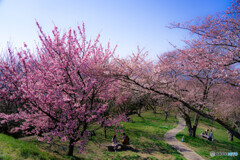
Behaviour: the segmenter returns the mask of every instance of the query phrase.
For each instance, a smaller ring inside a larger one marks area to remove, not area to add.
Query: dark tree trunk
[[[165,121],[167,121],[168,116],[168,112],[165,112]]]
[[[139,117],[141,117],[141,109],[140,107],[137,111],[138,118]]]
[[[70,156],[73,156],[74,146],[74,141],[75,143],[74,139],[70,139],[69,144],[68,150],[68,154],[66,155]],[[85,120],[84,122],[83,129],[81,133],[81,135],[82,137],[87,128],[88,124],[88,122],[87,124]]]
[[[186,124],[186,125],[188,128],[188,135],[192,137],[196,137],[196,131],[198,124],[199,116],[200,118],[199,114],[196,113],[194,118],[194,122],[192,126],[190,115],[189,117],[189,114],[184,113],[184,117]]]
[[[227,129],[228,137],[228,141],[233,141],[233,134],[229,131]]]
[[[194,133],[193,128],[189,126],[188,127],[188,136],[189,136],[193,137]]]
[[[156,110],[156,106],[154,104],[153,109],[153,113],[156,114],[157,113]]]
[[[196,128],[194,126],[192,129],[192,137],[196,137]]]
[[[66,155],[70,156],[73,156],[74,146],[74,140],[72,139],[70,139],[68,150],[68,154]]]
[[[81,136],[83,136],[85,131],[87,130],[88,124],[85,119],[84,123],[83,128],[81,132]]]
[[[188,128],[188,134],[189,136],[193,136],[193,130],[190,117],[186,114],[184,114],[184,118],[186,123],[186,125]]]
[[[106,139],[107,137],[107,128],[108,127],[104,126],[104,135]]]
[[[228,137],[228,141],[233,141],[233,134],[228,130],[227,129]],[[236,129],[236,126],[233,126],[233,129]],[[238,127],[238,129],[239,129],[239,128]]]
[[[192,134],[193,132],[192,136],[195,137],[196,135],[196,130],[198,125],[198,121],[200,117],[200,115],[196,113],[195,115],[193,127],[192,125]]]

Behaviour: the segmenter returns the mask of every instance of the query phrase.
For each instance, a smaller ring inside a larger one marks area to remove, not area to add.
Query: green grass
[[[42,151],[32,143],[27,142],[15,139],[12,137],[2,134],[0,134],[0,159],[3,160],[15,160],[32,159],[41,160],[48,159],[52,159],[50,160],[56,159],[56,157],[49,154],[49,153]]]
[[[154,114],[151,112],[147,112],[142,114],[142,118],[135,115],[131,116],[131,122],[126,122],[122,123],[124,132],[130,137],[130,145],[132,149],[125,151],[111,152],[107,151],[106,145],[111,144],[111,139],[114,133],[113,128],[108,128],[107,133],[107,138],[104,138],[104,134],[103,129],[96,131],[96,136],[90,138],[85,148],[85,150],[81,155],[77,154],[77,148],[75,148],[74,157],[66,157],[68,143],[61,142],[56,139],[53,144],[49,144],[37,141],[35,137],[23,138],[22,140],[18,140],[2,134],[0,134],[0,153],[0,159],[41,159],[95,159],[93,160],[102,159],[127,160],[135,159],[150,160],[162,159],[179,160],[184,159],[178,152],[169,145],[165,143],[163,139],[163,135],[169,130],[176,127],[178,120],[171,115],[166,123],[165,123],[163,114]],[[118,134],[118,139],[120,142],[122,135]]]
[[[85,147],[85,151],[81,154],[77,153],[77,148],[75,148],[74,157],[70,157],[66,156],[68,143],[64,142],[61,142],[57,139],[54,140],[52,144],[37,141],[36,137],[28,137],[20,139],[15,139],[0,133],[0,160],[22,160],[26,159],[31,160],[46,160],[50,159],[63,160],[77,160],[81,159],[94,160],[102,159],[125,160],[131,160],[135,159],[144,160],[155,160],[160,159],[178,160],[185,159],[174,149],[169,145],[164,142],[163,137],[166,132],[171,129],[176,127],[178,120],[171,115],[166,123],[164,120],[164,114],[154,114],[151,112],[146,112],[142,114],[142,118],[135,115],[131,116],[131,122],[126,122],[122,123],[124,132],[130,137],[130,142],[131,150],[114,152],[107,151],[106,145],[111,144],[111,139],[114,133],[113,128],[108,128],[107,133],[107,138],[104,138],[104,134],[103,129],[96,131],[96,136],[90,138]],[[199,137],[194,138],[187,136],[187,127],[177,135],[177,139],[181,139],[184,134],[185,138],[185,142],[184,143],[194,150],[204,158],[207,159],[240,159],[240,157],[226,157],[222,156],[210,157],[210,151],[221,152],[227,152],[231,151],[240,153],[240,141],[235,138],[233,142],[228,142],[226,130],[218,124],[214,122],[213,124],[208,121],[210,120],[200,119],[200,123],[196,133],[198,135],[207,128],[213,129],[215,141],[213,142],[208,141]],[[118,140],[121,140],[122,135],[118,135]]]
[[[195,138],[191,137],[188,136],[187,127],[181,132],[177,135],[177,139],[180,140],[184,134],[185,140],[184,144],[186,144],[205,159],[222,160],[239,160],[240,156],[236,157],[222,156],[217,156],[211,157],[210,154],[211,151],[218,152],[238,152],[239,155],[240,153],[240,140],[239,140],[235,138],[233,142],[229,142],[228,140],[228,136],[225,128],[224,128],[216,122],[210,123],[210,121],[205,119],[201,118],[200,123],[197,129],[196,134],[197,135]],[[213,142],[200,138],[200,133],[204,131],[206,128],[213,129],[214,136],[214,140]]]
[[[132,151],[122,151],[114,153],[106,151],[105,145],[111,144],[111,139],[114,133],[113,131],[109,131],[107,139],[103,139],[103,131],[99,130],[97,133],[98,136],[92,138],[87,147],[94,148],[94,153],[97,153],[98,157],[102,157],[99,159],[106,159],[107,156],[110,159],[169,159],[184,159],[177,151],[163,141],[163,135],[169,130],[176,127],[178,120],[171,116],[167,122],[164,121],[164,116],[159,114],[155,114],[155,115],[150,112],[142,113],[142,118],[135,115],[131,117],[131,123],[127,122],[122,123],[124,132],[130,137],[130,141],[132,149]],[[95,155],[92,156],[92,152],[88,150],[88,159],[96,159]],[[94,143],[101,144],[95,148]],[[118,137],[122,137],[122,135],[118,135]]]

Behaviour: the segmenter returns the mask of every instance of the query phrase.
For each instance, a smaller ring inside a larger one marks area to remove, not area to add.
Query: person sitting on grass
[[[209,129],[206,129],[205,131],[205,135],[209,135],[208,134]]]
[[[114,147],[115,153],[117,151],[118,145],[116,135],[114,135],[112,139],[112,146]]]
[[[204,138],[208,138],[208,133],[209,129],[206,129],[205,131],[201,133],[201,136]]]
[[[123,137],[122,144],[127,145],[129,145],[129,137],[124,133],[123,132]]]
[[[208,140],[213,141],[213,134],[212,129],[211,129],[208,136]]]

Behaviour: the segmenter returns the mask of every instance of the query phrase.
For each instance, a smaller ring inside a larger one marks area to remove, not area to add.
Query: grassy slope
[[[57,159],[56,156],[52,155],[47,152],[42,151],[37,147],[34,144],[20,140],[15,139],[9,136],[3,135],[5,134],[0,134],[0,160],[15,160],[34,159],[38,160],[47,159]]]
[[[173,117],[169,118],[168,122],[165,122],[162,115],[158,114],[155,115],[149,112],[143,114],[143,119],[135,115],[131,117],[131,123],[123,123],[123,127],[124,131],[130,138],[130,142],[133,149],[132,151],[120,151],[115,153],[106,151],[106,145],[111,144],[111,140],[113,132],[109,131],[107,139],[99,138],[103,136],[103,131],[101,130],[96,134],[100,136],[93,137],[89,144],[88,143],[87,152],[83,153],[84,156],[90,159],[97,159],[95,158],[103,159],[107,157],[110,159],[169,159],[182,159],[182,156],[177,152],[170,146],[163,141],[163,135],[169,130],[176,127],[178,121]],[[120,137],[122,136],[117,136]]]
[[[215,122],[211,123],[209,122],[211,121],[202,118],[198,127],[197,130],[196,134],[199,135],[195,138],[194,138],[187,136],[187,127],[181,132],[177,135],[177,139],[180,140],[184,134],[185,139],[185,143],[196,152],[202,156],[203,158],[208,159],[220,160],[224,159],[229,160],[239,160],[240,156],[236,157],[220,156],[211,157],[210,154],[211,151],[220,152],[238,152],[239,155],[240,153],[240,140],[239,140],[235,138],[233,142],[229,142],[228,139],[226,130],[222,126]],[[213,129],[214,137],[214,141],[212,142],[208,141],[199,137],[200,133],[204,131],[206,128]]]
[[[163,135],[169,130],[177,126],[177,119],[171,116],[167,123],[163,119],[163,115],[157,114],[153,115],[150,111],[146,113],[143,113],[143,119],[135,115],[131,117],[131,123],[127,122],[123,123],[123,128],[127,135],[129,135],[131,144],[132,150],[115,152],[108,152],[105,145],[111,144],[111,138],[114,133],[112,129],[108,129],[108,137],[105,139],[103,135],[103,130],[101,129],[96,132],[96,136],[90,138],[90,140],[86,146],[86,149],[81,155],[77,154],[77,147],[75,150],[76,152],[73,154],[78,157],[66,157],[65,155],[67,151],[67,143],[62,143],[57,140],[52,144],[47,144],[42,142],[38,142],[35,137],[23,138],[23,140],[17,140],[11,137],[1,134],[0,135],[0,159],[78,159],[82,158],[87,159],[127,159],[177,159],[185,159],[170,146],[163,141]],[[118,135],[118,140],[120,140],[122,136]]]
[[[123,123],[123,129],[129,136],[132,150],[115,152],[108,152],[105,145],[111,144],[111,138],[114,133],[112,129],[108,129],[108,137],[105,139],[103,135],[103,130],[101,129],[96,132],[96,136],[90,138],[85,150],[81,155],[77,154],[77,147],[75,150],[76,157],[69,157],[65,156],[67,151],[68,144],[55,140],[53,144],[49,144],[37,141],[35,137],[29,137],[18,140],[0,133],[0,160],[5,159],[13,160],[30,159],[42,159],[40,160],[49,159],[117,159],[183,159],[183,157],[170,146],[163,141],[163,135],[169,130],[177,126],[177,119],[171,116],[166,123],[163,119],[163,115],[157,114],[155,115],[150,112],[143,113],[143,119],[135,115],[131,117],[131,123],[127,122]],[[180,140],[183,135],[185,136],[185,143],[199,154],[206,159],[240,159],[240,157],[223,157],[225,156],[210,157],[209,153],[212,151],[220,152],[231,151],[240,153],[240,141],[236,139],[232,142],[227,142],[227,134],[224,128],[215,123],[211,124],[208,120],[201,119],[197,133],[198,135],[207,128],[212,128],[214,133],[215,141],[211,142],[205,140],[198,137],[194,138],[188,137],[186,128],[176,136]],[[118,140],[120,140],[121,135],[118,135]]]

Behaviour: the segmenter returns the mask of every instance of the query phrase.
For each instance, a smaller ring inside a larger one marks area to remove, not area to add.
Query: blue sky
[[[54,24],[65,31],[70,27],[75,29],[85,21],[87,37],[93,39],[100,33],[101,35],[100,41],[106,46],[108,41],[110,42],[112,47],[118,44],[117,54],[125,57],[136,51],[138,45],[148,51],[151,57],[154,58],[158,55],[167,51],[173,50],[172,46],[168,43],[170,42],[180,47],[183,46],[182,39],[186,39],[190,35],[185,31],[176,29],[172,30],[165,27],[172,22],[184,22],[195,18],[198,16],[202,17],[226,10],[231,4],[231,0],[0,0],[0,46],[2,50],[7,46],[9,40],[13,47],[22,47],[25,41],[32,50],[37,42],[39,44],[38,35],[38,31],[35,22],[36,19],[47,33],[51,33]]]

